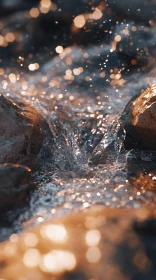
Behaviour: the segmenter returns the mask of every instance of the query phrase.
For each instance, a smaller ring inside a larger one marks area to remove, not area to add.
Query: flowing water
[[[0,56],[1,60],[0,77],[0,83],[1,93],[12,100],[27,102],[33,106],[46,118],[52,131],[54,139],[53,152],[53,158],[45,160],[44,164],[40,170],[34,172],[33,177],[36,185],[29,197],[26,205],[22,208],[9,212],[2,223],[0,230],[1,240],[6,239],[10,234],[32,226],[52,217],[63,215],[69,212],[78,211],[96,204],[101,204],[107,207],[121,207],[138,208],[144,205],[154,208],[156,196],[155,192],[156,180],[156,153],[144,151],[125,151],[123,144],[125,132],[118,133],[121,127],[120,118],[125,106],[132,97],[138,94],[149,85],[156,83],[155,66],[156,49],[155,16],[155,1],[146,1],[146,6],[140,1],[130,2],[126,1],[121,5],[112,1],[56,1],[45,8],[44,0],[42,0],[39,11],[36,1],[24,5],[21,0],[16,7],[17,1],[2,1],[2,17],[0,21],[1,34],[0,39]]]

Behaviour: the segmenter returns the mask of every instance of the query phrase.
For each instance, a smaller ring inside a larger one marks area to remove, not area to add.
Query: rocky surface
[[[89,279],[110,280],[118,279],[122,280],[131,279],[139,279],[150,280],[154,279],[156,271],[155,260],[155,248],[151,249],[151,243],[156,238],[152,235],[155,230],[150,221],[154,214],[145,209],[135,210],[105,209],[99,206],[77,214],[73,214],[58,220],[45,223],[19,236],[13,234],[8,241],[0,246],[0,263],[1,277],[8,280],[27,279],[27,280],[36,279],[40,280],[55,279],[68,280],[72,279],[85,280]]]
[[[156,149],[156,85],[152,85],[152,86],[142,92],[142,94],[134,100],[130,101],[126,107],[122,117],[123,124],[126,131],[125,145],[126,149],[139,148],[154,150]]]
[[[34,167],[38,160],[41,155],[43,146],[45,143],[45,138],[48,134],[52,138],[48,125],[41,115],[33,108],[27,105],[12,102],[1,95],[0,98],[0,163],[12,163],[25,165],[30,167]]]
[[[31,188],[32,190],[31,174],[31,170],[28,168],[23,166],[17,165],[13,165],[9,164],[11,165],[0,165],[0,215],[4,213],[5,210],[11,210],[15,207],[19,207],[23,202],[26,198]]]

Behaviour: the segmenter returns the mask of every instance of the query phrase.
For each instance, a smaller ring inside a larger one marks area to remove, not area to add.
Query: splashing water
[[[135,21],[128,17],[120,18],[118,12],[115,19],[108,11],[109,6],[97,6],[96,13],[91,13],[87,10],[80,12],[84,14],[80,24],[86,26],[85,31],[74,26],[70,18],[68,24],[73,36],[72,40],[69,40],[68,27],[63,36],[59,33],[62,27],[53,31],[58,32],[55,41],[46,41],[47,48],[45,49],[34,31],[38,27],[43,15],[41,10],[41,15],[36,14],[35,25],[31,17],[35,17],[32,10],[29,16],[25,11],[10,16],[2,20],[2,31],[7,29],[10,35],[4,37],[3,44],[7,43],[3,48],[4,56],[8,57],[8,52],[18,57],[15,61],[7,63],[7,58],[2,60],[2,68],[0,68],[0,81],[1,93],[12,100],[27,102],[36,108],[47,120],[54,136],[54,147],[53,158],[38,171],[33,174],[36,187],[29,197],[25,207],[9,213],[9,219],[12,228],[3,224],[0,229],[1,240],[5,239],[13,232],[17,232],[23,228],[30,227],[51,217],[55,217],[66,213],[83,209],[95,204],[102,204],[108,207],[126,207],[139,208],[143,203],[154,207],[155,199],[155,152],[125,151],[123,145],[125,134],[124,130],[120,135],[120,116],[127,102],[149,84],[156,82],[155,75],[155,24],[153,19],[148,23],[139,18]],[[8,41],[12,39],[16,45],[17,54],[10,46],[9,52]],[[41,49],[37,45],[33,51],[30,47],[33,41],[41,43]],[[56,7],[56,15],[53,11],[50,20],[55,16],[60,20],[57,13],[59,7]],[[29,40],[26,35],[28,31],[25,23],[29,24]],[[49,21],[49,11],[43,20]],[[77,33],[76,40],[73,33]],[[77,24],[78,18],[73,22]]]

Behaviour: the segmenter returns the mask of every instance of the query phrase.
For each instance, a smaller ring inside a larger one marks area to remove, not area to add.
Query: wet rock
[[[150,174],[150,176],[154,176],[156,168],[156,151],[143,150],[139,150],[133,149],[135,150],[131,150],[128,154],[127,152],[126,158],[127,166],[129,175],[133,177],[138,177],[138,173],[139,174],[143,172],[146,174]]]
[[[126,132],[125,143],[125,149],[140,148],[154,150],[156,149],[156,85],[153,85],[142,93],[141,95],[134,100],[129,102],[123,114],[121,120],[122,118],[123,125]]]
[[[155,214],[144,209],[136,210],[108,209],[98,206],[81,213],[73,214],[56,221],[50,221],[40,225],[35,229],[33,229],[19,236],[13,234],[7,242],[3,243],[0,247],[0,261],[1,277],[8,280],[14,280],[19,278],[47,280],[53,277],[60,280],[79,279],[91,279],[108,280],[118,279],[122,280],[129,279],[137,279],[152,280],[156,272],[155,259],[155,248],[151,249],[150,239],[153,233],[149,232],[147,236],[148,219],[152,219]],[[142,225],[147,221],[145,232]]]
[[[0,215],[1,213],[2,215],[5,210],[10,210],[15,207],[19,207],[23,202],[26,198],[29,191],[32,187],[31,178],[31,170],[28,168],[23,166],[17,165],[0,165]]]
[[[45,142],[45,138],[51,135],[50,130],[47,123],[37,111],[33,108],[27,105],[14,103],[8,99],[7,99],[0,95],[0,164],[9,163],[16,163],[28,166],[34,167],[37,162],[42,154],[42,149]]]

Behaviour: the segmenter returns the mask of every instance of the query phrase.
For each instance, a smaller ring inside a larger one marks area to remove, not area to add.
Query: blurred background
[[[19,0],[0,0],[0,61],[2,66],[15,66],[22,64],[26,70],[30,62],[34,60],[34,56],[37,56],[38,63],[42,64],[50,58],[61,52],[61,49],[55,50],[58,45],[64,48],[74,45],[78,45],[84,47],[92,45],[99,45],[100,43],[113,44],[113,51],[117,51],[119,55],[122,54],[127,56],[127,62],[130,58],[135,59],[137,55],[142,56],[147,54],[147,46],[149,52],[154,52],[155,36],[153,39],[153,33],[148,29],[154,25],[156,14],[155,10],[156,0],[134,0],[130,1],[110,0],[100,1],[102,0],[68,0],[29,0],[25,1]],[[24,57],[25,61],[21,63],[19,56]],[[119,36],[114,40],[115,34]],[[134,67],[135,61],[132,62]],[[134,27],[138,24],[138,28]]]

